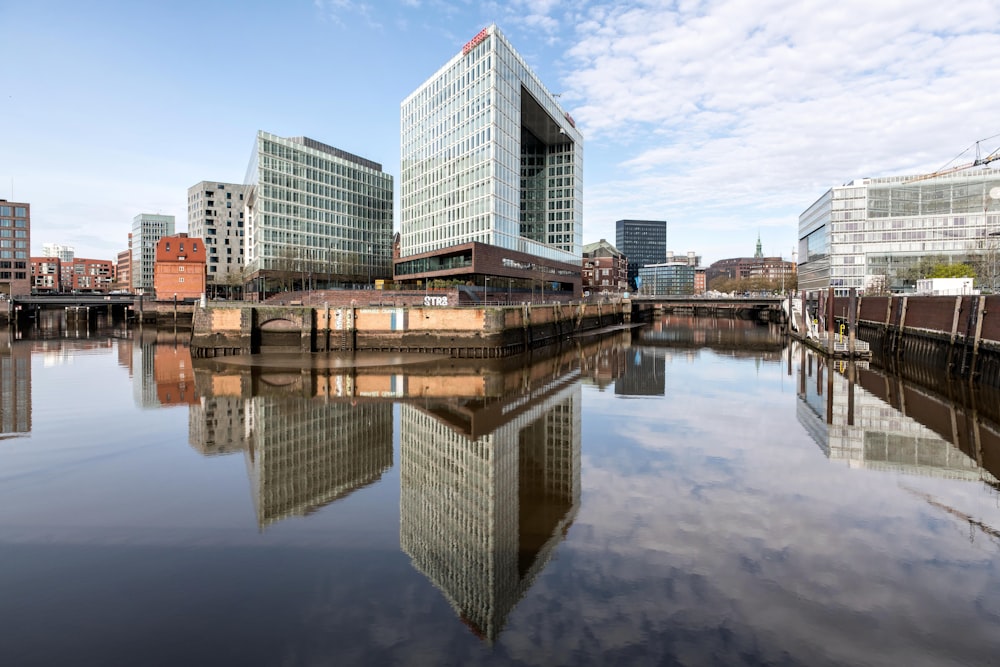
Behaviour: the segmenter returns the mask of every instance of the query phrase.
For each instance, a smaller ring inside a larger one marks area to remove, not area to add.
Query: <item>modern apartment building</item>
[[[57,256],[30,257],[31,292],[40,294],[61,292],[62,287],[62,274],[61,261]]]
[[[154,286],[154,269],[156,246],[161,237],[174,235],[175,231],[175,218],[171,215],[148,214],[144,213],[136,216],[133,220],[131,236],[132,259],[131,264],[132,284],[133,292],[137,294],[152,294]]]
[[[937,257],[949,261],[977,263],[996,278],[997,261],[982,263],[983,258],[996,258],[1000,236],[1000,171],[992,169],[969,170],[934,176],[903,176],[857,179],[844,185],[831,188],[799,215],[798,236],[798,288],[806,290],[834,288],[836,294],[846,294],[851,287],[866,292],[905,291],[915,288],[915,278],[907,272],[924,258]]]
[[[31,227],[30,204],[23,202],[11,202],[0,198],[0,298],[16,295],[29,295],[31,290],[30,261],[30,243]]]
[[[188,232],[191,236],[202,238],[205,244],[207,265],[206,288],[210,296],[222,293],[232,295],[234,289],[242,290],[243,281],[245,216],[247,185],[208,181],[202,181],[188,189]]]
[[[401,208],[399,254],[393,270],[396,281],[412,284],[440,281],[460,282],[485,287],[488,280],[525,292],[540,283],[551,296],[579,294],[581,281],[583,137],[570,117],[494,24],[473,37],[456,55],[401,103]]]
[[[630,288],[636,289],[636,279],[639,274],[639,269],[644,266],[665,263],[667,255],[667,222],[663,220],[636,220],[625,219],[616,221],[616,246],[626,257],[628,261],[628,279]]]
[[[64,261],[57,256],[31,257],[32,290],[37,293],[56,292],[80,292],[103,293],[113,289],[115,282],[115,266],[111,261],[71,257]]]
[[[73,260],[75,256],[75,248],[72,246],[60,244],[47,243],[42,245],[42,257],[57,257],[63,262],[68,262]]]
[[[380,164],[306,137],[283,138],[261,131],[256,138],[246,178],[246,221],[244,255],[247,298],[262,299],[280,286],[284,289],[299,289],[315,286],[365,284],[391,276],[393,179]]]
[[[132,238],[130,233],[128,236],[128,245],[127,249],[118,253],[115,272],[116,278],[116,290],[131,291],[132,286],[131,277]]]

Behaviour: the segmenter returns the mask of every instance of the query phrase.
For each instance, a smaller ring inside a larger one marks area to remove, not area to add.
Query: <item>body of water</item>
[[[513,360],[368,359],[353,368],[320,356],[192,360],[183,333],[122,329],[72,330],[56,324],[21,337],[0,333],[0,665],[974,665],[995,663],[1000,652],[1000,448],[995,403],[965,391],[946,396],[862,365],[833,364],[782,338],[778,329],[746,322],[673,317],[631,332],[578,341]]]

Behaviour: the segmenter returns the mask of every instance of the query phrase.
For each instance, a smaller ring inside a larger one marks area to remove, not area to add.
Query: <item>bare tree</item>
[[[989,235],[981,244],[980,248],[971,261],[979,280],[980,289],[988,290],[992,293],[996,293],[1000,287],[1000,237]]]

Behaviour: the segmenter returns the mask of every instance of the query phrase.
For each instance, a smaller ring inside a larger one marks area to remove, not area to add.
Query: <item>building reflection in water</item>
[[[115,343],[108,334],[110,322],[106,317],[95,317],[93,322],[75,320],[70,322],[62,310],[37,312],[36,320],[30,328],[15,331],[11,326],[0,330],[0,439],[29,435],[32,428],[31,360],[34,355],[44,367],[53,367],[68,363],[82,351],[112,352]]]
[[[862,362],[850,363],[822,358],[804,346],[796,344],[789,359],[789,373],[793,357],[798,359],[797,417],[828,458],[845,462],[850,467],[883,470],[912,475],[981,481],[1000,489],[996,475],[1000,472],[1000,430],[994,422],[982,418],[974,406],[966,406],[899,378],[887,375]]]
[[[290,369],[240,367],[222,360],[195,360],[199,403],[190,409],[190,443],[207,456],[245,451],[259,520],[263,527],[287,515],[307,513],[377,479],[392,463],[392,406],[400,404],[401,508],[400,543],[412,562],[445,596],[476,635],[493,642],[509,614],[543,568],[575,518],[580,499],[581,369],[599,359],[613,359],[631,338],[626,334],[539,352],[530,359],[438,360],[430,364],[381,367]],[[613,364],[597,364],[603,376],[614,382]]]
[[[665,315],[637,333],[637,344],[645,346],[664,346],[673,349],[715,349],[729,356],[758,356],[763,351],[765,359],[778,360],[786,339],[780,325],[728,317],[710,317],[686,315]]]
[[[401,405],[401,461],[400,542],[413,563],[444,595],[459,616],[476,635],[491,643],[499,636],[508,615],[547,563],[575,518],[580,502],[581,393],[581,359],[596,360],[613,344],[606,341],[575,349],[554,359],[505,373],[504,379],[490,386],[488,374],[480,394]]]
[[[122,348],[131,349],[131,360],[123,363],[126,354],[119,351],[119,363],[128,366],[133,379],[133,392],[135,401],[138,406],[145,408],[196,404],[198,400],[195,385],[190,349],[187,344],[189,334],[170,330],[158,330],[154,328],[140,328],[135,331],[132,338],[120,344]]]
[[[262,528],[286,517],[305,515],[378,480],[392,466],[392,407],[390,403],[372,403],[355,405],[292,397],[256,396],[247,403],[245,416],[248,470],[259,524]]]
[[[31,356],[32,350],[30,342],[14,339],[11,333],[9,329],[0,336],[0,439],[24,436],[30,433],[32,425]]]
[[[246,458],[249,479],[259,527],[263,528],[290,516],[304,516],[380,479],[393,462],[393,419],[391,402],[329,401],[320,375],[299,369],[227,368],[209,364],[195,372],[198,400],[191,406],[189,416],[189,442],[202,454],[211,456],[243,452]]]
[[[762,323],[752,320],[684,315],[666,315],[637,331],[633,347],[629,349],[622,365],[622,374],[615,384],[615,394],[623,396],[664,396],[666,389],[666,366],[675,356],[682,355],[690,361],[694,360],[703,348],[718,354],[733,357],[753,357],[757,362],[770,361],[779,362],[786,339],[779,325]]]

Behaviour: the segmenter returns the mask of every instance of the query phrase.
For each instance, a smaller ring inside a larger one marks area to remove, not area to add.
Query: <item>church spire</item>
[[[756,245],[756,248],[754,256],[755,259],[759,259],[763,258],[762,246],[759,231],[758,233],[758,237]]]

